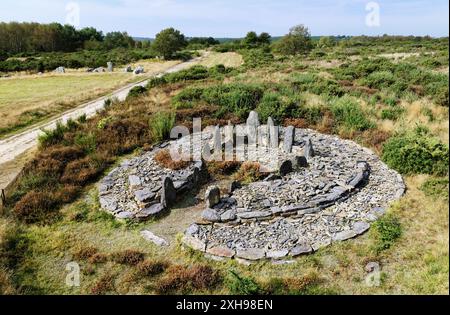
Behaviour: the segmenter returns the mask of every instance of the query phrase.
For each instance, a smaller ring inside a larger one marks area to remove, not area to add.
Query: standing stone
[[[136,75],[144,73],[144,68],[142,66],[138,66],[134,71],[134,75],[135,73]]]
[[[251,111],[247,120],[247,126],[251,126],[256,127],[256,128],[260,126],[259,116],[257,112],[253,111]]]
[[[124,70],[124,72],[131,73],[129,72],[133,72],[132,67],[131,66],[127,66]]]
[[[57,68],[56,68],[54,72],[59,73],[65,73],[65,68],[63,67],[59,67]]]
[[[206,206],[209,208],[211,208],[218,204],[220,201],[220,189],[216,186],[212,186],[208,188],[205,194],[205,198]]]
[[[241,188],[241,184],[240,183],[236,181],[232,181],[229,185],[228,193],[229,192],[231,194],[236,190],[240,188]]]
[[[307,160],[311,159],[315,155],[311,139],[308,138],[308,139],[304,148],[304,156]]]
[[[288,126],[285,131],[284,140],[284,146],[283,146],[285,153],[292,153],[292,149],[294,141],[295,133],[295,128],[292,126]]]
[[[222,138],[220,128],[219,126],[216,126],[214,132],[214,156],[215,154],[216,158],[220,158],[221,161],[222,159]]]
[[[176,196],[176,192],[172,179],[169,177],[165,177],[162,181],[162,182],[161,203],[163,207],[167,208],[171,206],[175,202]]]
[[[107,71],[109,72],[113,72],[113,63],[111,62],[107,62]]]
[[[277,149],[279,145],[279,141],[278,128],[275,124],[272,118],[270,117],[269,117],[267,122],[269,138],[269,144],[270,148],[275,149]]]

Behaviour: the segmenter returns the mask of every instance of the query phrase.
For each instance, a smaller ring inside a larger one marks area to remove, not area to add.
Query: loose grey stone
[[[195,237],[188,235],[184,235],[182,239],[182,243],[191,248],[194,250],[205,252],[206,250],[206,243],[199,239]]]
[[[132,219],[136,216],[133,213],[129,212],[121,212],[116,215],[116,217],[119,219]]]
[[[306,244],[298,244],[290,250],[289,255],[293,257],[311,253],[313,250],[311,246]]]
[[[353,226],[353,231],[358,235],[360,235],[366,232],[370,228],[370,224],[360,221],[362,222],[356,222]]]
[[[344,231],[337,233],[333,239],[335,241],[342,241],[353,238],[358,235],[352,230],[346,230],[348,231]]]
[[[186,234],[188,235],[192,235],[190,236],[197,234],[199,231],[199,226],[197,224],[193,224],[186,230]]]
[[[144,190],[139,190],[135,191],[135,197],[138,202],[143,203],[149,202],[154,199],[155,195],[156,194],[147,189],[142,189]]]
[[[254,248],[250,248],[252,249],[237,249],[236,254],[237,257],[248,260],[253,261],[259,260],[265,258],[265,251],[262,249]]]
[[[220,191],[219,187],[215,186],[212,186],[208,188],[205,194],[205,198],[206,206],[209,208],[211,208],[218,204],[220,201]]]
[[[233,221],[237,218],[236,214],[236,210],[229,210],[222,214],[221,217],[221,221],[224,222],[228,222]]]
[[[267,251],[266,256],[267,258],[272,259],[280,259],[287,256],[289,254],[289,250],[285,249],[286,250],[275,250]]]
[[[314,251],[318,251],[320,249],[328,246],[331,245],[331,239],[324,239],[326,240],[321,240],[317,242],[315,242],[312,246],[312,247]]]
[[[133,189],[139,187],[141,184],[141,180],[138,176],[134,175],[130,175],[128,180],[129,182],[130,187]]]
[[[202,216],[203,219],[208,221],[211,222],[220,222],[221,218],[219,214],[213,209],[207,209],[203,211]]]
[[[378,262],[370,262],[365,266],[365,270],[367,273],[371,273],[375,271],[379,271],[380,270],[380,266]]]
[[[158,203],[151,206],[140,211],[136,216],[136,217],[140,219],[144,219],[149,217],[158,215],[160,213],[165,210],[165,208],[162,204]]]
[[[142,237],[148,241],[152,242],[156,245],[161,247],[164,246],[169,246],[169,244],[166,240],[162,238],[157,236],[151,232],[147,230],[145,230],[141,232]]]

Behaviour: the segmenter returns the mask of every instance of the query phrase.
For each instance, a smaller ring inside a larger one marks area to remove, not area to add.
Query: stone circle
[[[353,142],[307,129],[296,129],[292,127],[273,129],[273,120],[269,119],[267,125],[259,125],[257,114],[251,114],[248,121],[260,132],[267,132],[270,136],[265,149],[270,149],[275,134],[282,140],[276,149],[277,165],[267,168],[267,177],[263,180],[246,185],[231,181],[227,194],[220,194],[219,188],[212,186],[208,188],[205,197],[205,208],[200,218],[185,231],[182,240],[183,244],[214,259],[235,259],[246,264],[263,259],[277,261],[312,253],[335,242],[339,242],[354,238],[368,231],[371,223],[381,217],[392,202],[400,198],[406,190],[402,177],[383,163],[377,155]],[[199,179],[207,176],[204,162],[191,162],[187,168],[177,171],[165,169],[157,164],[153,158],[158,151],[172,144],[181,145],[187,141],[187,137],[179,140],[165,143],[140,156],[124,162],[104,178],[99,185],[100,203],[104,209],[123,219],[145,219],[153,217],[171,206],[175,197],[190,190],[199,185]],[[218,136],[218,130],[223,134],[227,132],[225,126],[201,134],[201,146],[196,151],[221,150],[230,139]],[[262,165],[269,165],[274,159],[273,155],[261,154],[258,160]]]

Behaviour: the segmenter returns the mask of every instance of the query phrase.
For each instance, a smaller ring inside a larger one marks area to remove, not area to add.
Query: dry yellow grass
[[[199,64],[208,67],[212,67],[219,64],[222,64],[227,67],[238,67],[242,65],[243,63],[243,59],[241,55],[237,53],[233,52],[222,53],[214,52],[209,52],[205,58],[199,62]]]
[[[143,61],[135,64],[143,65],[146,71],[144,75],[136,76],[130,73],[124,73],[123,70],[117,69],[112,73],[102,73],[98,74],[82,72],[82,70],[69,70],[64,74],[49,73],[40,76],[36,75],[20,75],[0,79],[0,128],[11,128],[19,124],[29,125],[27,121],[34,123],[81,104],[107,94],[127,84],[141,80],[161,72],[179,63],[178,61],[159,62],[149,61]]]

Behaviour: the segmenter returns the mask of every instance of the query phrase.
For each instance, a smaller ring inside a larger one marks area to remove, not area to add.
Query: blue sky
[[[448,36],[449,23],[448,0],[378,0],[380,11],[380,26],[366,26],[366,4],[371,1],[361,0],[243,0],[67,0],[0,0],[0,21],[9,22],[9,21],[66,22],[68,13],[66,5],[72,2],[77,3],[80,9],[79,27],[93,26],[106,32],[115,30],[126,31],[134,36],[152,37],[163,28],[171,26],[178,28],[188,36],[240,37],[250,30],[259,32],[266,31],[273,35],[284,35],[291,26],[302,23],[309,27],[313,35],[380,35],[384,34]]]

